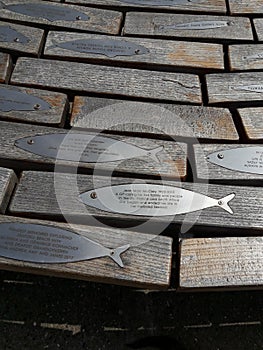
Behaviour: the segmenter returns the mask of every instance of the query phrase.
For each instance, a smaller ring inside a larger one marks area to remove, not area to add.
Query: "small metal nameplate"
[[[14,87],[8,86],[0,84],[0,111],[6,112],[15,111],[39,111],[52,109],[51,108],[50,104],[40,98],[37,97],[24,92]]]
[[[259,93],[262,93],[263,91],[263,85],[261,84],[254,84],[252,85],[243,85],[235,87],[232,87],[232,90],[243,91]]]
[[[249,147],[243,147],[225,150],[220,151],[212,153],[207,156],[207,160],[211,163],[230,170],[235,171],[249,173],[254,174],[263,175],[263,146],[253,146]]]
[[[31,40],[25,36],[9,26],[0,26],[0,42],[9,42],[9,43],[13,42],[23,44],[29,43],[28,42]]]
[[[104,257],[109,257],[121,267],[123,267],[123,263],[120,254],[124,253],[131,246],[127,245],[114,249],[110,249],[103,246],[102,245],[76,233],[57,227],[34,224],[16,223],[0,223],[0,256],[25,262],[40,263],[64,263],[81,261]]]
[[[202,194],[198,193],[178,187],[153,184],[135,184],[127,184],[104,187],[88,191],[79,196],[81,201],[88,206],[94,207],[101,210],[109,212],[139,216],[165,216],[190,213],[212,207],[220,207],[233,215],[233,210],[229,207],[228,202],[234,198],[236,194],[231,194],[221,199],[215,199]]]
[[[127,56],[140,55],[145,54],[149,52],[149,50],[143,46],[123,40],[119,41],[119,40],[106,39],[108,40],[94,39],[84,39],[80,40],[75,40],[66,42],[58,43],[53,42],[53,46],[49,47],[49,49],[56,47],[60,47],[60,48],[84,53],[99,54],[104,55],[110,57],[123,56]]]
[[[156,147],[152,149],[148,150],[139,147],[110,137],[101,136],[83,133],[56,133],[58,134],[37,135],[16,140],[15,145],[21,149],[42,156],[50,158],[63,160],[89,163],[102,162],[111,162],[135,158],[145,157],[150,158],[154,161],[160,162],[157,154],[163,150],[163,146]]]
[[[17,4],[5,5],[2,0],[0,3],[0,8],[2,8],[13,12],[32,17],[39,18],[43,18],[51,22],[56,21],[85,21],[89,20],[89,16],[75,9],[68,6],[55,5],[38,3],[29,3]]]
[[[263,52],[259,52],[257,53],[252,55],[246,56],[243,57],[244,60],[259,60],[263,59]]]
[[[226,21],[195,21],[197,22],[182,23],[178,24],[164,25],[159,26],[159,29],[164,29],[164,30],[168,29],[179,30],[206,30],[219,28],[224,27],[226,27],[230,25],[230,22]]]
[[[186,5],[191,5],[191,3],[199,2],[201,0],[122,0],[120,1],[125,3],[132,4],[140,5],[159,6],[167,6]]]

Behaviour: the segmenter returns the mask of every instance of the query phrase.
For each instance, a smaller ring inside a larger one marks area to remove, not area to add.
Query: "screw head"
[[[224,203],[222,200],[219,200],[218,203],[218,205],[222,206]]]
[[[41,106],[40,104],[35,104],[34,107],[35,110],[40,110]]]
[[[224,158],[224,154],[220,153],[216,156],[220,159],[223,159]]]
[[[136,51],[135,49],[135,54],[139,54],[140,52],[140,50],[138,48]]]
[[[15,38],[14,41],[15,42],[20,42],[20,39],[19,38]]]
[[[77,20],[81,20],[81,16],[77,16],[76,19]]]
[[[96,199],[97,197],[97,196],[96,192],[92,192],[90,195],[90,196],[92,199]]]
[[[26,142],[30,145],[32,145],[36,142],[32,139],[31,139]]]

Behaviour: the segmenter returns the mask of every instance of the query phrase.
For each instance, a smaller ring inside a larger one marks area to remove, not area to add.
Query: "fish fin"
[[[228,204],[235,196],[235,194],[233,193],[229,195],[227,195],[227,196],[223,198],[218,200],[218,206],[219,206],[223,209],[227,211],[228,213],[233,214],[234,214],[233,210],[231,208]]]
[[[164,147],[165,146],[160,146],[156,148],[151,150],[146,151],[148,156],[155,161],[159,163],[160,163],[160,159],[157,156],[158,153],[162,151],[163,151]]]
[[[110,252],[109,257],[114,261],[121,267],[123,268],[124,266],[123,262],[120,255],[130,248],[130,247],[129,243],[128,245],[125,245],[112,250],[110,250]]]

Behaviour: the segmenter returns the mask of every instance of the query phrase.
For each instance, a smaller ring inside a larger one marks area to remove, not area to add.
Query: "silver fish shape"
[[[258,93],[262,93],[263,91],[263,84],[253,84],[251,85],[246,85],[234,87],[232,87],[233,90],[242,91],[254,92]]]
[[[258,60],[263,59],[263,52],[259,52],[258,53],[251,55],[242,57],[244,58],[242,59],[249,60]]]
[[[125,3],[132,4],[142,5],[157,6],[174,6],[180,4],[186,5],[187,4],[192,4],[190,3],[201,1],[199,0],[122,0],[120,1]]]
[[[104,257],[109,257],[122,268],[124,265],[120,255],[129,249],[131,245],[126,245],[113,249],[106,248],[100,244],[73,232],[61,228],[36,224],[16,223],[0,223],[0,256],[21,261],[36,263],[65,263],[81,261]]]
[[[13,111],[32,111],[47,110],[51,109],[51,105],[42,99],[35,96],[22,91],[14,87],[1,84],[0,87],[0,111],[6,112]]]
[[[84,133],[56,133],[58,134],[37,135],[16,140],[14,145],[21,149],[45,157],[70,161],[76,161],[88,163],[98,162],[110,162],[142,157],[149,157],[158,162],[160,162],[156,154],[163,150],[163,146],[157,147],[151,150],[147,150],[125,142],[114,139],[114,138]]]
[[[203,30],[214,29],[224,27],[226,27],[230,25],[228,21],[222,21],[216,20],[218,21],[198,21],[186,23],[175,24],[167,25],[163,25],[159,26],[160,29],[164,29],[185,30]]]
[[[0,1],[0,8],[1,8],[17,13],[37,18],[43,18],[51,22],[60,21],[80,21],[78,20],[86,21],[90,19],[86,14],[75,9],[70,7],[58,5],[53,5],[51,4],[38,2],[34,3],[28,3],[5,5],[3,1]]]
[[[81,194],[79,198],[85,205],[109,212],[139,216],[165,216],[189,213],[208,208],[217,206],[227,211],[228,213],[233,214],[232,210],[227,203],[235,197],[235,194],[231,194],[221,199],[214,199],[205,195],[181,188],[167,185],[147,184],[127,184],[110,186],[94,189]]]
[[[230,170],[241,172],[256,174],[263,175],[263,146],[253,146],[249,147],[242,147],[224,150],[221,150],[217,152],[212,153],[207,156],[207,160],[211,163]]]
[[[53,46],[50,46],[49,49],[56,47],[60,47],[61,48],[78,52],[97,54],[101,54],[112,58],[118,56],[129,56],[145,54],[150,51],[142,45],[138,45],[134,43],[123,40],[105,39],[107,40],[97,39],[82,39],[80,40],[75,40],[66,42],[58,43],[53,42]]]
[[[31,40],[16,30],[7,25],[3,25],[1,26],[0,27],[0,42],[14,42],[22,44],[26,44],[27,43]]]

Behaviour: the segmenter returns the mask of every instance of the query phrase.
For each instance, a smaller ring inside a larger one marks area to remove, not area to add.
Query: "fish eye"
[[[220,159],[223,159],[224,158],[224,154],[220,153],[216,156]]]

